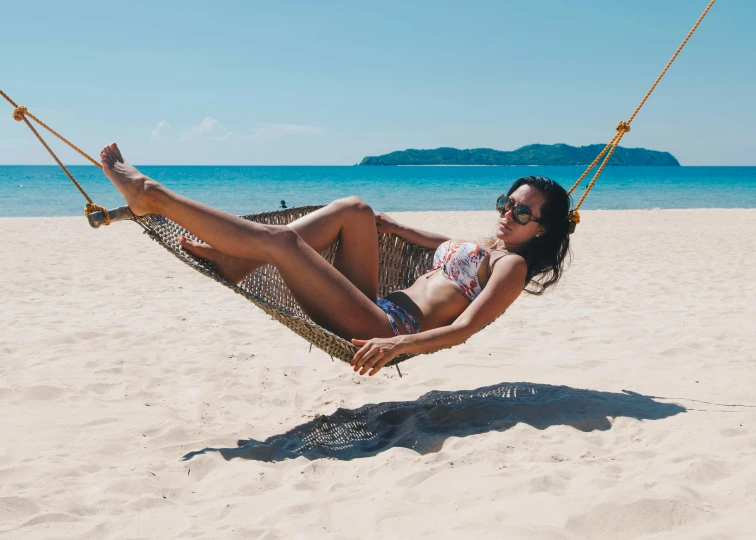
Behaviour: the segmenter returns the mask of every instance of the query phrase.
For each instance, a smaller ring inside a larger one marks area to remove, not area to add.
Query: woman
[[[561,186],[543,177],[522,177],[497,201],[498,215],[496,236],[478,245],[401,225],[382,214],[377,214],[357,196],[340,199],[285,226],[251,222],[175,194],[125,162],[115,142],[101,150],[101,161],[105,172],[136,215],[155,213],[168,217],[206,243],[181,238],[182,248],[215,264],[223,278],[238,284],[245,276],[266,262],[275,265],[300,306],[316,323],[361,347],[351,362],[355,371],[372,376],[399,354],[429,352],[461,344],[499,316],[524,290],[537,295],[558,281],[569,246],[568,223],[569,197]],[[378,300],[378,232],[393,233],[417,244],[436,249],[434,268],[408,288]],[[339,242],[333,266],[318,255],[338,238]]]

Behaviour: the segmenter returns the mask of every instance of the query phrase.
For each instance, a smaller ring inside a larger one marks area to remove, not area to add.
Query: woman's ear
[[[543,225],[539,224],[536,233],[536,237],[538,237],[543,236],[546,232],[547,230]]]

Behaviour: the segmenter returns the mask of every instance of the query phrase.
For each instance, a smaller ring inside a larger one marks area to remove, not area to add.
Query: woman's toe
[[[187,250],[195,254],[198,252],[203,250],[203,245],[191,239],[183,237],[179,240],[182,247]]]
[[[115,142],[109,146],[109,147],[115,159],[120,162],[124,162],[122,155]]]

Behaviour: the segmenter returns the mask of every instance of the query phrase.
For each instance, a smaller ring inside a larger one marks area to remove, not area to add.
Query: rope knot
[[[574,233],[577,225],[580,223],[580,215],[579,211],[575,210],[571,210],[568,214],[568,232],[570,235]]]
[[[617,132],[624,133],[631,131],[630,123],[626,121],[621,121],[617,124],[616,128]]]
[[[14,119],[15,120],[19,122],[23,121],[25,116],[28,111],[27,107],[25,106],[20,106],[16,108],[15,108],[12,114],[12,115]]]

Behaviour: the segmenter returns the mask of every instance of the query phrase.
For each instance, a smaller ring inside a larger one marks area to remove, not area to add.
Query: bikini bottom
[[[420,333],[420,329],[419,325],[413,316],[408,311],[388,300],[384,299],[378,299],[376,303],[386,314],[390,323],[395,336],[401,335],[397,324],[397,318],[402,323],[408,334]]]

